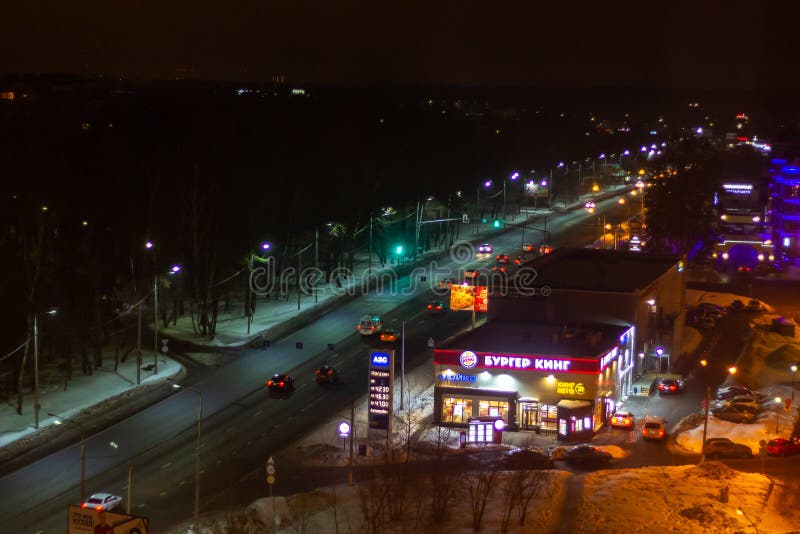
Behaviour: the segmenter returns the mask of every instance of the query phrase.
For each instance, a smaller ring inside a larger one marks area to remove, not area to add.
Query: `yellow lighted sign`
[[[586,393],[586,389],[584,384],[580,382],[557,381],[557,394],[565,396],[582,396]]]

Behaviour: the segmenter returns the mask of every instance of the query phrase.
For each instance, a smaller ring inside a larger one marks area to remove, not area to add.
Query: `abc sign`
[[[371,359],[371,365],[379,367],[385,367],[389,366],[390,358],[388,354],[384,353],[373,353]]]

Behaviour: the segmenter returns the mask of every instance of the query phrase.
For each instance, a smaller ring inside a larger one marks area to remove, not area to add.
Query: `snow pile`
[[[737,472],[718,462],[709,462],[698,466],[652,467],[634,469],[599,471],[586,476],[575,528],[575,533],[616,533],[622,531],[649,531],[711,533],[740,531],[750,528],[748,520],[736,512],[738,506],[756,523],[761,520],[771,484],[767,477],[759,474]],[[728,491],[728,502],[721,502],[721,492]]]

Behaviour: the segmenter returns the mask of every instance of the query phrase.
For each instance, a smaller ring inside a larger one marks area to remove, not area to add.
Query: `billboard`
[[[394,349],[384,351],[374,351],[370,352],[369,367],[368,416],[368,428],[373,429],[385,430],[391,433],[391,422],[393,403],[394,363]]]
[[[147,534],[149,530],[149,518],[134,516],[125,514],[70,505],[68,509],[68,534],[93,534],[97,532],[103,532],[111,534]]]
[[[479,286],[451,285],[450,305],[451,311],[465,311],[488,312],[488,290],[487,286]]]

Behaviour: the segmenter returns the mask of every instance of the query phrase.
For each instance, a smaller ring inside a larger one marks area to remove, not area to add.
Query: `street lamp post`
[[[781,397],[775,397],[774,402],[775,402],[776,424],[776,434],[780,434],[779,417],[780,419],[780,408],[782,401]]]
[[[798,365],[794,364],[790,366],[790,370],[792,373],[792,405],[794,405],[795,396],[796,382],[796,374],[798,370]]]
[[[60,425],[65,422],[74,425],[79,429],[81,440],[81,480],[80,491],[81,495],[80,500],[81,504],[85,502],[85,432],[83,426],[79,423],[71,419],[53,414],[54,413],[48,413],[48,415],[55,418],[54,424]]]
[[[178,389],[184,389],[192,392],[198,395],[199,401],[197,437],[196,452],[196,477],[195,498],[194,521],[194,531],[200,533],[199,524],[200,494],[200,470],[201,448],[201,440],[203,409],[203,395],[201,390],[191,386],[182,386],[176,383],[170,378],[167,379],[173,383],[173,388]]]
[[[744,517],[756,531],[756,534],[760,534],[756,523],[753,522],[745,513],[740,507],[737,507],[736,511],[738,515],[740,515]]]
[[[158,286],[156,264],[156,259],[154,245],[150,240],[145,243],[145,249],[153,251],[152,257],[153,269],[153,283],[154,305],[154,375],[157,375],[158,371],[158,290]]]

